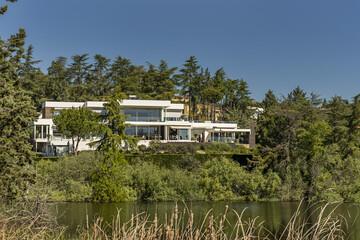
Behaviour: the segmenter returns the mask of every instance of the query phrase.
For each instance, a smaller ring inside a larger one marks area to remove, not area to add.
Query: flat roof
[[[125,99],[120,102],[120,106],[123,107],[158,107],[162,108],[169,107],[171,106],[171,102],[166,100],[147,100],[129,99]]]
[[[103,108],[103,104],[108,103],[105,101],[87,101],[84,106],[86,107],[93,108]]]
[[[49,101],[45,101],[42,105],[43,109],[44,107],[61,108],[68,108],[77,107],[75,108],[82,107],[84,104],[84,102],[61,102]]]
[[[184,104],[172,104],[171,101],[165,100],[149,100],[129,99],[125,99],[118,103],[120,103],[120,107],[137,107],[160,108],[165,108],[173,110],[183,110],[184,108]],[[61,102],[49,101],[45,101],[42,106],[43,108],[45,107],[58,108],[70,108],[74,107],[76,108],[80,107],[97,108],[103,108],[103,104],[107,102],[105,101],[98,101],[76,102]]]

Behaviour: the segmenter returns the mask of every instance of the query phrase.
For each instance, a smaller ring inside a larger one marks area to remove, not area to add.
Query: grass
[[[153,240],[157,239],[168,240],[198,240],[202,239],[209,240],[213,240],[217,239],[224,240],[230,239],[247,240],[267,239],[284,240],[297,240],[310,239],[314,240],[327,239],[345,239],[346,235],[347,222],[343,216],[336,214],[336,210],[339,205],[333,205],[328,203],[312,210],[310,216],[306,217],[300,210],[301,203],[297,210],[287,224],[273,234],[264,227],[264,222],[260,221],[258,217],[250,219],[244,219],[244,214],[246,209],[240,212],[226,208],[223,214],[215,218],[210,210],[199,225],[194,223],[194,213],[186,207],[181,213],[176,205],[174,210],[170,215],[166,215],[164,221],[160,222],[156,216],[150,221],[149,215],[142,213],[132,216],[130,220],[123,222],[120,216],[120,209],[111,223],[104,222],[102,218],[97,218],[90,224],[88,220],[86,225],[78,229],[76,236],[68,237],[65,233],[65,228],[55,225],[53,220],[39,211],[37,214],[31,214],[28,210],[18,211],[14,208],[6,214],[0,214],[0,239],[66,239],[70,238],[84,240],[100,239]],[[236,216],[236,222],[229,223],[228,218],[228,213],[233,212]]]

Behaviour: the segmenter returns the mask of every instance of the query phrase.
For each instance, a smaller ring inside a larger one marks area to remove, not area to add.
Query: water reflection
[[[166,215],[170,216],[175,207],[176,202],[128,202],[126,203],[58,203],[52,206],[52,211],[59,216],[59,222],[64,225],[68,226],[68,232],[72,233],[76,232],[77,227],[86,225],[87,215],[90,222],[97,217],[102,217],[106,222],[111,223],[114,217],[116,217],[117,211],[121,209],[120,215],[122,222],[126,222],[131,218],[132,214],[145,213],[149,215],[149,220],[152,221],[156,213],[160,222],[164,221]],[[231,224],[227,226],[227,231],[231,232],[234,225],[237,219],[236,215],[232,210],[236,210],[239,214],[245,209],[243,220],[253,219],[258,216],[257,223],[264,221],[264,225],[270,232],[274,233],[285,226],[299,207],[299,202],[185,202],[178,202],[178,206],[179,212],[190,210],[194,213],[194,223],[200,225],[208,212],[212,210],[214,217],[222,215],[228,204],[229,210],[227,218]],[[345,203],[338,206],[335,213],[340,214],[346,218],[348,226],[344,225],[344,229],[349,235],[349,239],[360,239],[360,220],[357,216],[359,213],[359,206],[354,204]],[[300,207],[302,215],[309,222],[315,222],[319,212],[319,208],[325,204],[316,204],[312,206],[311,211],[306,211],[308,205],[304,203]],[[336,205],[332,205],[326,213],[327,213]]]

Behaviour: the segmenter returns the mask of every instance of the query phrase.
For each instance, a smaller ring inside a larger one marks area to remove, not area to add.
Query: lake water
[[[169,217],[175,208],[175,202],[129,202],[125,203],[56,203],[51,207],[54,212],[56,211],[59,217],[59,223],[68,226],[68,231],[70,234],[76,232],[76,227],[85,225],[87,216],[89,220],[99,217],[110,223],[117,214],[118,209],[122,209],[120,213],[122,222],[129,220],[133,214],[141,213],[145,213],[149,215],[149,220],[153,220],[156,213],[160,222],[164,220],[166,213]],[[194,220],[195,224],[200,224],[210,209],[215,217],[224,213],[227,205],[229,209],[228,219],[230,223],[235,222],[237,218],[231,210],[234,210],[240,213],[246,208],[243,218],[245,220],[252,218],[259,217],[257,222],[264,222],[264,226],[269,230],[273,232],[286,225],[299,206],[299,202],[184,202],[176,202],[180,213],[186,208],[190,209],[194,214]],[[336,213],[342,215],[347,221],[347,228],[344,223],[344,230],[348,234],[347,239],[360,239],[360,217],[358,217],[360,210],[360,206],[355,204],[347,203],[342,203],[337,208]],[[317,214],[311,214],[315,208],[321,206],[318,204],[310,211],[306,211],[308,205],[303,203],[300,208],[303,216],[313,222],[316,220]],[[336,204],[330,206],[337,206]]]

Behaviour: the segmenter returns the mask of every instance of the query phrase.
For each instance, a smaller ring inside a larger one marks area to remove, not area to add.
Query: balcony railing
[[[188,121],[188,118],[186,117],[165,117],[164,120],[167,121]]]

